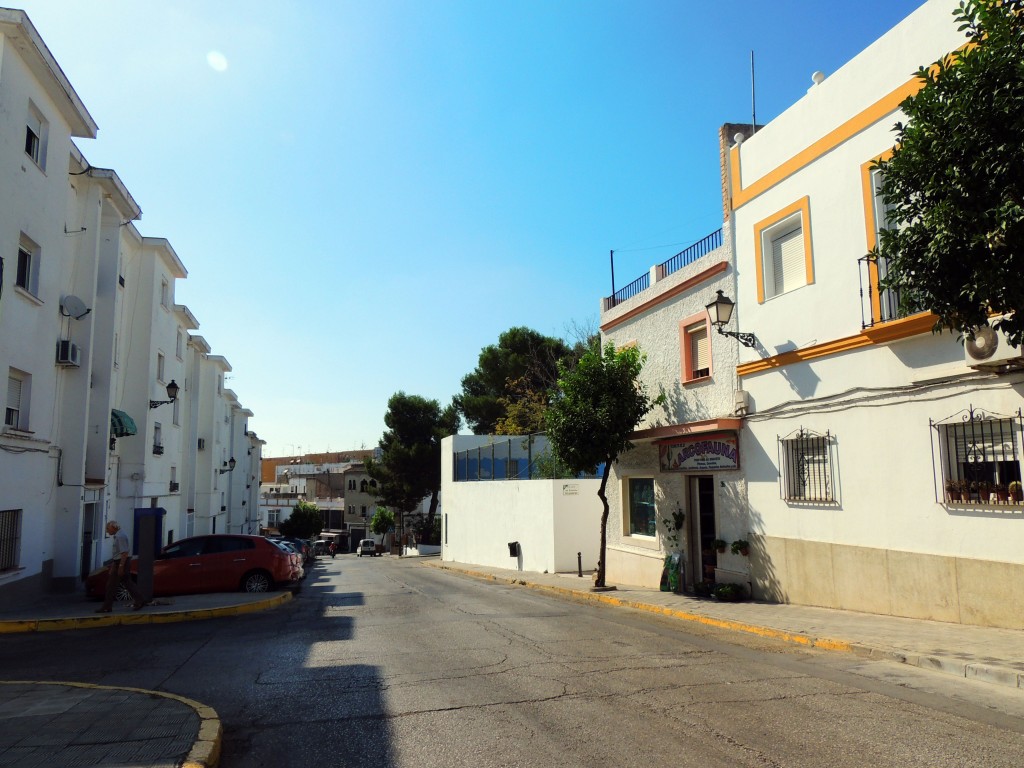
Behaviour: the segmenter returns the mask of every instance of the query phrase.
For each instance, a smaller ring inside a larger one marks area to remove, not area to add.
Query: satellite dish
[[[985,360],[991,358],[997,351],[999,339],[995,331],[989,325],[975,329],[974,334],[976,338],[966,340],[965,345],[967,354],[974,360]]]
[[[72,295],[66,295],[61,302],[61,313],[65,316],[80,319],[88,314],[92,310],[85,307],[84,302],[76,296]]]

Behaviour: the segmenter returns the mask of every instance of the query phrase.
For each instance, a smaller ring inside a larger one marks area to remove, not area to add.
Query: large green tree
[[[387,428],[379,442],[380,458],[366,461],[366,470],[379,485],[378,501],[404,515],[415,509],[426,496],[430,498],[427,516],[427,525],[432,526],[437,507],[441,481],[441,439],[458,432],[461,418],[453,404],[442,409],[437,401],[397,391],[389,400],[384,420]]]
[[[899,290],[903,312],[933,310],[942,326],[970,337],[974,328],[987,324],[991,313],[1008,316],[992,323],[1010,335],[1010,342],[1019,345],[1024,337],[1024,180],[1024,0],[967,0],[952,14],[969,41],[966,47],[917,72],[922,88],[901,104],[907,122],[896,124],[897,144],[890,160],[878,163],[883,172],[882,195],[890,211],[888,228],[880,234],[880,254],[888,259],[888,275],[882,286]]]
[[[595,587],[605,588],[607,524],[609,509],[606,491],[610,468],[619,455],[633,447],[629,437],[647,413],[661,400],[661,395],[653,399],[638,378],[646,358],[635,346],[617,350],[610,342],[603,350],[599,348],[584,353],[575,366],[561,365],[556,389],[546,417],[548,435],[557,458],[574,472],[594,473],[603,464],[598,496],[603,504],[600,531],[600,552]]]
[[[313,502],[299,501],[293,509],[289,517],[280,523],[279,528],[282,535],[306,539],[318,536],[323,529],[323,521],[320,509]]]
[[[562,340],[544,335],[527,327],[514,327],[500,334],[497,344],[484,347],[480,353],[477,367],[462,379],[462,390],[453,401],[474,434],[496,434],[501,423],[502,434],[522,434],[521,429],[535,431],[540,426],[536,408],[526,405],[510,414],[509,403],[528,402],[545,399],[546,392],[554,386],[558,376],[558,362],[571,354],[571,348]]]

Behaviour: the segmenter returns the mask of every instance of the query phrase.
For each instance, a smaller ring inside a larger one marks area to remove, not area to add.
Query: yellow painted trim
[[[937,320],[936,316],[930,313],[923,313],[862,330],[859,334],[838,339],[802,349],[789,351],[770,357],[742,364],[737,367],[737,375],[741,377],[797,363],[834,355],[868,346],[879,345],[921,334],[933,329]]]
[[[809,196],[804,196],[788,206],[756,223],[754,227],[754,233],[755,269],[758,303],[764,303],[766,299],[764,282],[763,241],[763,231],[769,228],[798,212],[801,214],[801,224],[805,253],[805,266],[806,284],[814,284],[813,255],[811,245],[811,230],[809,208]]]
[[[924,85],[916,76],[848,120],[794,156],[746,187],[741,187],[740,149],[734,146],[731,151],[732,206],[734,210],[744,205],[870,126],[897,110],[904,99],[919,92]]]
[[[874,167],[879,161],[886,161],[892,157],[895,149],[891,148],[885,152],[861,165],[862,198],[864,207],[866,243],[867,252],[871,252],[878,245],[878,224],[875,219],[875,191],[871,182],[871,174]],[[881,315],[878,268],[876,262],[872,261],[868,263],[869,282],[871,290],[871,309],[873,322],[879,322]]]

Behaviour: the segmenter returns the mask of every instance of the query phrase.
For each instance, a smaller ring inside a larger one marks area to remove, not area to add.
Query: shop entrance
[[[714,477],[709,476],[691,476],[687,478],[690,507],[688,538],[689,542],[688,575],[690,584],[695,584],[703,580],[714,581],[717,564],[717,553],[713,543],[716,538],[714,498]]]

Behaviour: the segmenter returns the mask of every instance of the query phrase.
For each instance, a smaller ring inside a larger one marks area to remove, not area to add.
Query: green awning
[[[137,428],[133,419],[126,413],[120,410],[112,409],[111,414],[111,437],[118,437],[137,435]]]

